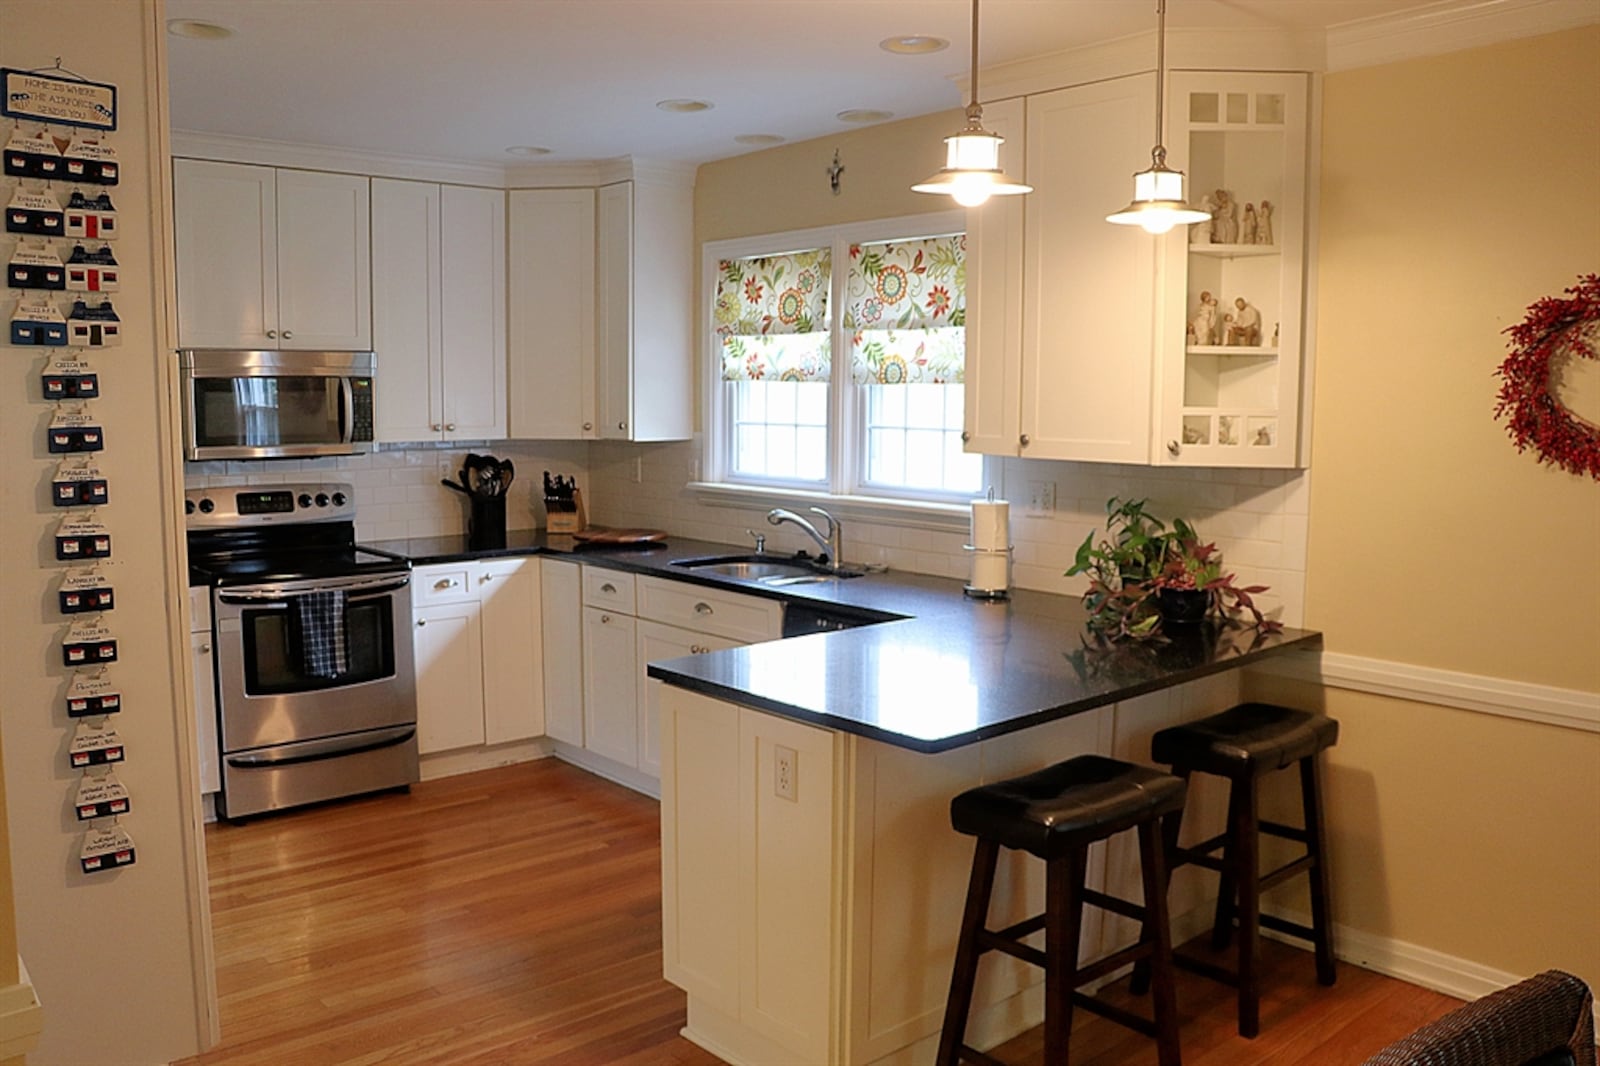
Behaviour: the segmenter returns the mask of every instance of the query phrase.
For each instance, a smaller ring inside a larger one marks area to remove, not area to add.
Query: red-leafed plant
[[[1186,520],[1176,517],[1170,525],[1147,511],[1145,500],[1124,500],[1114,497],[1106,503],[1106,532],[1096,543],[1097,532],[1091,532],[1081,544],[1067,576],[1090,575],[1090,585],[1083,595],[1090,630],[1112,637],[1146,638],[1161,632],[1162,616],[1158,601],[1159,589],[1207,593],[1206,613],[1231,623],[1252,625],[1268,633],[1281,629],[1281,623],[1265,618],[1252,597],[1266,590],[1267,585],[1238,586],[1233,575],[1223,569],[1221,554],[1214,543],[1204,542]]]

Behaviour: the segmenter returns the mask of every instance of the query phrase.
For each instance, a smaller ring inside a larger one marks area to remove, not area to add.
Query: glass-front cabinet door
[[[1191,466],[1292,467],[1300,465],[1300,418],[1304,339],[1305,250],[1307,230],[1308,74],[1173,72],[1169,96],[1169,164],[1187,172],[1189,202],[1211,212],[1212,220],[1177,230],[1167,239],[1157,379],[1155,462]]]

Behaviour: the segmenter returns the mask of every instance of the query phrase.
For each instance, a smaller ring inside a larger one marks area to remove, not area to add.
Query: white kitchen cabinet
[[[418,748],[420,755],[485,744],[483,662],[481,607],[475,598],[413,608],[413,632],[416,675]]]
[[[596,438],[596,260],[595,194],[593,189],[538,189],[511,191],[508,205],[509,309],[509,432],[514,439],[567,440]]]
[[[1308,79],[1307,74],[1176,72],[1170,87],[1172,165],[1188,171],[1191,202],[1219,201],[1218,189],[1228,193],[1228,233],[1204,223],[1166,238],[1167,259],[1157,392],[1156,459],[1172,465],[1290,467],[1299,463],[1305,237],[1307,229]],[[1213,320],[1218,333],[1202,337]]]
[[[640,770],[658,779],[661,775],[660,732],[660,702],[664,682],[644,676],[642,670],[648,662],[702,654],[738,646],[741,641],[647,620],[640,619],[637,624],[637,648],[636,659],[641,671],[640,686],[641,711],[638,722],[638,763]]]
[[[693,186],[680,181],[637,178],[600,187],[597,203],[597,433],[600,438],[645,441],[689,439],[693,430]]]
[[[478,596],[481,608],[484,702],[484,742],[494,744],[540,736],[546,732],[541,611],[541,560],[530,557],[489,560],[477,563]]]
[[[581,748],[584,743],[583,698],[583,648],[581,620],[583,610],[581,568],[577,563],[547,557],[540,560],[542,640],[544,666],[543,685],[547,734],[552,738]]]
[[[185,347],[321,350],[366,350],[372,348],[369,189],[366,177],[182,159],[173,163],[179,344]]]
[[[381,442],[503,439],[507,428],[504,266],[504,195],[496,190],[381,179],[372,180],[373,255],[373,340],[383,383],[377,394],[376,435]]]
[[[220,791],[220,773],[216,698],[209,587],[197,586],[190,589],[191,617],[191,651],[194,682],[194,701],[197,748],[202,796]]]
[[[584,607],[583,612],[583,677],[585,746],[587,750],[628,767],[637,767],[639,746],[638,673],[636,654],[636,618],[606,608]]]

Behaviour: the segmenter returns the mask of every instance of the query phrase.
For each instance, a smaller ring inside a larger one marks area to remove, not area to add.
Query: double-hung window
[[[706,289],[711,303],[707,470],[711,481],[841,495],[952,502],[968,498],[983,485],[983,457],[964,453],[962,443],[965,342],[965,239],[963,214],[951,213],[706,245]]]

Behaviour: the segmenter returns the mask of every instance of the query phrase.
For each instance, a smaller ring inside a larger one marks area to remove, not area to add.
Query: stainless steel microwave
[[[374,390],[376,359],[373,352],[255,351],[189,349],[178,352],[181,377],[185,458],[195,460],[323,456],[355,454],[374,450]]]

